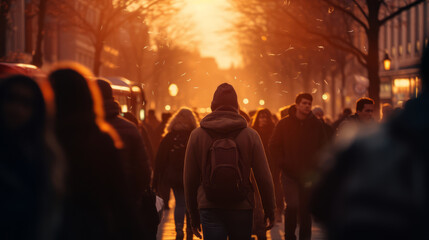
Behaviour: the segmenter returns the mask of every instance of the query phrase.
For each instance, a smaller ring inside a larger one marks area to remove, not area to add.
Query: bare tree
[[[117,1],[107,0],[79,1],[61,0],[56,0],[56,11],[61,17],[66,25],[73,28],[79,32],[85,34],[90,40],[94,48],[94,54],[93,71],[95,75],[99,75],[101,64],[101,56],[105,42],[111,35],[127,22],[134,18],[138,17],[145,19],[155,14],[162,15],[165,9],[173,6],[172,0],[121,0]]]

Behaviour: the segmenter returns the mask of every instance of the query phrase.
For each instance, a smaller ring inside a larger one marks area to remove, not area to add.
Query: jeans
[[[192,230],[190,225],[190,221],[188,216],[186,213],[186,206],[184,194],[184,189],[182,188],[173,188],[173,193],[175,198],[176,204],[174,212],[174,216],[176,235],[176,239],[183,239],[184,235],[183,226],[184,228],[184,220],[186,214],[187,220],[187,237],[192,236]]]
[[[253,210],[241,210],[219,209],[200,209],[200,218],[202,226],[203,234],[205,240],[226,240],[228,236],[230,240],[248,240],[251,238],[253,215]]]
[[[310,189],[306,188],[301,184],[295,180],[288,177],[283,174],[282,180],[284,191],[284,195],[286,204],[285,215],[285,240],[296,240],[295,231],[297,225],[298,213],[299,215],[299,240],[311,240],[311,228],[312,222],[311,215],[308,204],[310,192]]]

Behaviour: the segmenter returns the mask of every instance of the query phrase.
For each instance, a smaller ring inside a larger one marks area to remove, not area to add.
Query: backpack
[[[243,168],[243,164],[242,157],[235,139],[238,136],[242,129],[239,130],[227,136],[221,136],[209,130],[205,129],[208,134],[214,139],[210,147],[202,176],[203,187],[206,197],[210,201],[223,205],[226,205],[238,203],[246,199],[249,189],[244,180],[242,172]]]

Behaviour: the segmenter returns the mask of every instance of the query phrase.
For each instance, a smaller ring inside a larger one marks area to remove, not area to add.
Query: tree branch
[[[415,2],[411,3],[400,8],[396,11],[389,15],[383,18],[380,22],[380,26],[384,24],[391,19],[395,17],[405,11],[425,1],[426,0],[416,0]]]
[[[354,14],[351,12],[347,10],[343,7],[335,3],[330,0],[321,0],[328,4],[332,5],[333,7],[338,9],[349,16],[362,26],[365,30],[368,30],[368,27],[366,23],[365,23]]]
[[[367,14],[359,3],[355,0],[353,0],[353,1],[360,11],[364,17],[368,20],[369,18]]]

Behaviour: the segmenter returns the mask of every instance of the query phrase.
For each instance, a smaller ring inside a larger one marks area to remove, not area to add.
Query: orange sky
[[[231,14],[224,9],[229,6],[227,0],[186,0],[188,6],[184,9],[184,13],[191,15],[196,28],[195,32],[201,44],[200,44],[199,48],[203,56],[214,56],[220,68],[227,68],[234,64],[235,66],[239,65],[241,61],[241,57],[235,44],[233,37],[227,33],[223,32],[223,31],[231,26]]]

